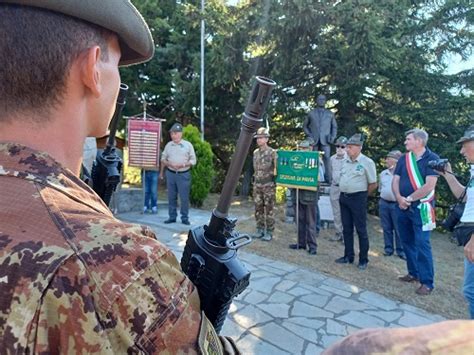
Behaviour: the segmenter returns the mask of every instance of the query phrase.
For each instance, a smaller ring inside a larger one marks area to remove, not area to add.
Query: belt
[[[387,203],[396,203],[396,201],[390,201],[382,198],[380,199]]]
[[[179,174],[181,174],[189,172],[190,169],[183,171],[175,171],[168,168],[167,169],[168,171],[172,173]]]
[[[367,191],[357,191],[359,192],[349,193],[341,192],[341,196],[342,195],[346,197],[356,196],[362,194],[367,194]]]
[[[274,180],[273,176],[268,176],[268,177],[257,179],[256,177],[255,182],[256,184],[260,184],[260,185],[272,183],[274,182]]]

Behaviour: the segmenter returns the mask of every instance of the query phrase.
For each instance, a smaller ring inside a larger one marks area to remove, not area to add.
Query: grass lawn
[[[287,262],[334,277],[341,279],[365,289],[379,293],[391,299],[413,305],[450,319],[464,319],[468,318],[467,306],[461,291],[463,275],[463,249],[449,241],[448,235],[433,231],[431,238],[434,257],[435,277],[435,288],[431,295],[422,297],[414,294],[418,285],[400,282],[397,277],[406,274],[406,262],[395,256],[387,257],[383,256],[383,237],[378,217],[369,215],[368,220],[368,231],[370,243],[369,257],[370,261],[367,270],[363,271],[358,270],[356,263],[352,265],[341,265],[334,262],[336,258],[343,256],[344,251],[343,244],[329,240],[334,234],[334,229],[326,229],[322,230],[317,241],[318,245],[318,253],[315,257],[302,250],[290,250],[287,244],[296,242],[296,225],[284,223],[284,205],[278,205],[275,213],[276,225],[273,240],[269,242],[257,240],[242,249],[270,258]],[[253,201],[234,199],[230,211],[231,215],[240,216],[244,215],[252,217],[237,224],[237,231],[244,233],[251,233],[255,231],[254,208]],[[202,208],[212,210],[217,204],[217,195],[210,195]],[[358,251],[357,236],[354,250]]]

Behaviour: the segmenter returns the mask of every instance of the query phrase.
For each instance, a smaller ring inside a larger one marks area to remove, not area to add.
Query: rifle
[[[93,165],[91,175],[92,177],[93,189],[104,202],[108,206],[113,193],[120,181],[122,166],[122,160],[116,150],[115,136],[121,116],[121,114],[126,102],[125,98],[129,87],[125,84],[121,83],[114,114],[110,123],[110,132],[107,141],[106,147],[96,158]]]
[[[234,231],[237,219],[228,217],[228,210],[251,143],[255,133],[263,121],[261,117],[266,110],[272,89],[276,84],[273,80],[257,76],[250,96],[241,120],[241,130],[231,162],[217,206],[212,213],[209,225],[199,226],[189,231],[188,237],[181,261],[181,267],[197,288],[201,301],[201,307],[217,332],[221,330],[233,298],[242,292],[249,284],[250,273],[237,256],[237,249],[251,242],[251,237]]]

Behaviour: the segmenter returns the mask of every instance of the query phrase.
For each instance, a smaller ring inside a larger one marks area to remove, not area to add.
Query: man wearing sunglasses
[[[332,175],[330,190],[330,199],[333,215],[333,219],[335,230],[335,236],[329,240],[344,242],[343,237],[342,225],[340,207],[339,201],[340,195],[340,191],[339,184],[342,165],[344,161],[347,157],[346,149],[347,139],[345,136],[341,136],[335,141],[336,153],[332,155],[330,160]]]

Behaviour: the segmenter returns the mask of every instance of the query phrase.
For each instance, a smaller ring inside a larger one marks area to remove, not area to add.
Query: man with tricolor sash
[[[429,295],[434,287],[434,273],[433,260],[430,239],[430,231],[435,228],[434,191],[439,174],[428,165],[428,161],[439,159],[438,155],[434,153],[427,147],[428,135],[426,131],[416,128],[406,132],[405,145],[407,153],[400,158],[395,169],[392,188],[398,202],[397,215],[397,221],[400,235],[407,260],[408,274],[398,279],[404,282],[420,282],[421,286],[415,291],[419,295]]]

